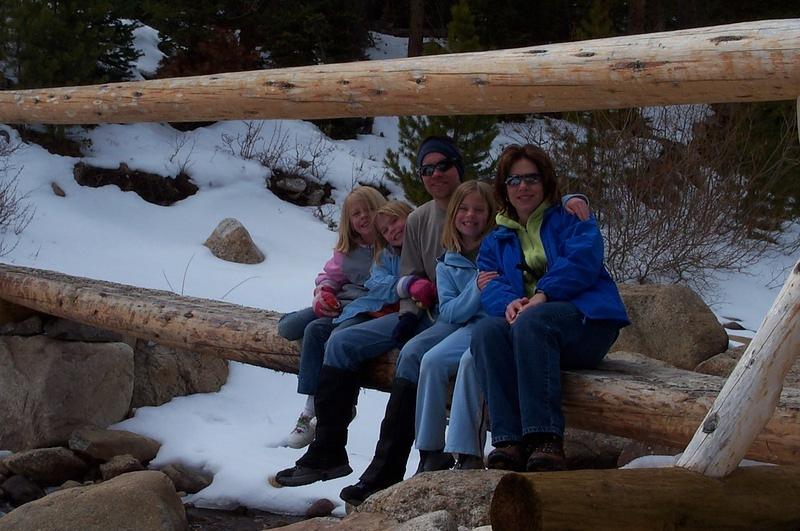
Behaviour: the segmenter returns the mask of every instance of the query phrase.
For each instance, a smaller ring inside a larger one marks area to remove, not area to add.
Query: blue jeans
[[[461,357],[469,347],[471,336],[470,324],[456,330],[428,351],[422,359],[416,399],[416,449],[434,451],[443,449],[445,445],[445,431],[447,423],[447,402],[450,378],[454,376],[458,368]],[[456,397],[452,399],[454,407]]]
[[[328,317],[317,318],[311,307],[281,316],[278,325],[278,332],[280,336],[290,340],[302,339],[300,361],[298,376],[298,394],[315,395],[318,385],[319,375],[323,362],[325,345],[333,331],[343,329],[370,320],[367,315],[359,315],[346,320],[336,325],[332,324],[333,319]]]
[[[560,368],[578,369],[596,367],[616,339],[620,326],[614,322],[588,319],[570,302],[548,302],[520,313],[514,324],[509,326],[503,317],[489,317],[478,322],[474,328],[471,348],[479,371],[483,373],[492,427],[492,441],[494,445],[506,441],[522,441],[524,435],[536,433],[552,433],[563,437],[564,419],[561,407],[561,383]]]
[[[446,438],[445,452],[452,453],[467,454],[482,457],[485,444],[488,420],[487,416],[484,411],[485,400],[479,376],[471,349],[467,349],[463,354],[459,363],[451,406],[449,425]]]
[[[398,314],[394,313],[332,333],[326,347],[324,364],[349,371],[357,371],[366,360],[373,359],[398,346],[392,339],[392,333],[398,321]],[[420,319],[416,335],[403,346],[398,357],[395,378],[404,378],[414,382],[418,381],[421,361],[424,354],[439,341],[457,329],[458,325],[437,322],[432,324],[428,316],[424,314]]]

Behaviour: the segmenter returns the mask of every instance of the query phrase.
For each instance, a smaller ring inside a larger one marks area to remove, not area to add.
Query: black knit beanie
[[[424,139],[419,148],[417,156],[417,169],[422,165],[422,160],[430,153],[440,153],[453,161],[458,173],[460,180],[463,180],[464,170],[463,158],[455,143],[451,138],[443,136],[432,136]]]

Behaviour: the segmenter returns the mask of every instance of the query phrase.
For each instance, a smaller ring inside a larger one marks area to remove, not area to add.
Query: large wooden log
[[[0,298],[45,313],[155,341],[178,348],[293,373],[298,371],[299,358],[296,345],[277,335],[276,326],[278,315],[273,312],[213,301],[28,268],[0,265]],[[689,441],[723,384],[723,378],[676,369],[646,358],[636,361],[606,361],[598,371],[564,371],[564,408],[569,426],[680,447]],[[748,457],[778,463],[800,463],[800,390],[786,389],[775,413],[749,451]],[[385,390],[389,388],[394,372],[393,357],[381,357],[363,372],[365,385]]]
[[[492,499],[490,512],[492,529],[496,531],[559,529],[579,530],[660,529],[702,530],[713,529],[800,529],[800,466],[781,467],[760,466],[739,469],[723,479],[715,479],[680,468],[647,469],[591,470],[506,475],[499,482]]]
[[[233,73],[89,86],[0,92],[0,123],[117,123],[171,121],[206,121],[265,118],[334,118],[360,116],[403,115],[501,114],[603,109],[674,104],[790,100],[800,95],[800,19],[747,23],[497,51]]]
[[[721,478],[736,469],[752,443],[772,416],[778,402],[784,379],[800,352],[800,260],[795,265],[753,339],[740,359],[679,461],[677,465],[707,475]]]

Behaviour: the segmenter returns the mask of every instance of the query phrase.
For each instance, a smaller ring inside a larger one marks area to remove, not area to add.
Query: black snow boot
[[[347,434],[348,427],[353,417],[353,409],[356,403],[359,389],[357,373],[325,365],[321,369],[317,392],[315,396],[315,410],[317,421],[315,438],[309,446],[307,452],[296,462],[296,466],[279,472],[274,479],[283,486],[298,486],[345,476],[352,472],[346,452]]]
[[[372,462],[362,475],[358,484],[344,488],[339,496],[345,501],[353,505],[358,505],[373,493],[388,487],[402,480],[404,476],[407,462],[415,436],[415,415],[417,383],[403,378],[394,378],[384,418],[381,424],[380,435]]]

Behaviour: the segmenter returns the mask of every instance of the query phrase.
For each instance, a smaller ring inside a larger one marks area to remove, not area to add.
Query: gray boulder
[[[100,465],[100,470],[103,481],[106,481],[126,473],[144,470],[144,468],[140,462],[133,456],[125,454],[115,456],[107,462]]]
[[[233,218],[227,218],[222,220],[203,245],[209,248],[214,256],[227,261],[246,264],[254,264],[263,262],[265,258],[264,254],[255,244],[246,228],[237,220]]]
[[[152,460],[157,454],[160,448],[161,444],[157,441],[148,437],[124,430],[112,430],[89,427],[74,431],[69,439],[69,448],[77,452],[88,455],[100,461],[107,461],[118,455],[129,454],[142,463],[146,463]]]
[[[85,462],[68,449],[61,447],[44,448],[22,451],[11,455],[4,460],[5,465],[16,474],[22,475],[44,486],[61,485],[65,480],[82,478],[88,467]]]
[[[489,508],[494,490],[500,480],[508,472],[493,470],[455,470],[451,471],[429,472],[419,474],[373,495],[358,507],[358,512],[380,513],[402,523],[422,515],[442,510],[449,512],[455,519],[457,525],[471,528],[490,524]]]
[[[176,490],[188,493],[195,493],[207,487],[211,484],[213,477],[180,464],[173,464],[165,466],[160,470],[172,480]]]
[[[5,497],[15,505],[22,505],[45,496],[44,490],[38,485],[26,477],[19,475],[14,475],[3,481],[0,487],[4,493]],[[2,529],[3,520],[0,520],[0,529]]]
[[[184,508],[169,479],[159,471],[142,471],[123,475],[99,484],[56,491],[45,497],[19,507],[0,519],[0,531],[53,530],[57,529],[89,531],[157,531],[188,530]]]
[[[724,329],[711,311],[697,294],[688,287],[676,285],[624,285],[618,286],[633,325],[623,328],[611,351],[634,351],[683,369],[692,370],[700,363],[726,350],[728,343],[728,337]]]
[[[419,516],[405,522],[397,527],[397,531],[458,531],[459,526],[457,525],[456,521],[448,511],[444,510],[440,510]]]
[[[172,349],[149,341],[138,340],[136,344],[135,355],[135,379],[131,407],[136,407],[161,405],[175,397],[198,393],[217,392],[227,380],[228,372],[227,361],[217,357]]]
[[[64,444],[75,429],[87,425],[105,427],[123,419],[129,410],[133,388],[133,351],[128,345],[121,343],[101,343],[63,342],[42,336],[26,337],[0,337],[0,431],[0,448],[16,450]]]

